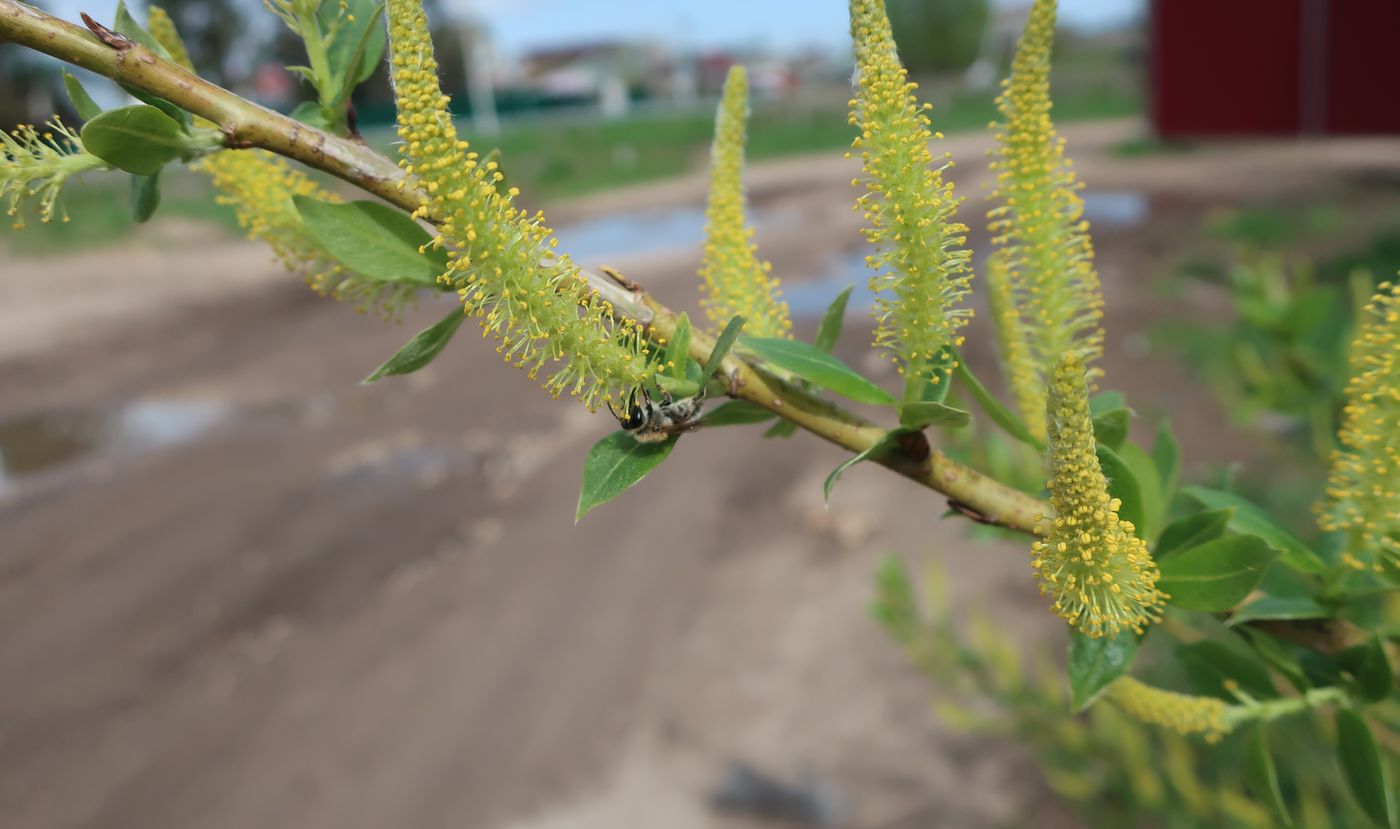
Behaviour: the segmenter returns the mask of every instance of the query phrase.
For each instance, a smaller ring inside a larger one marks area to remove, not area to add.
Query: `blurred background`
[[[1015,636],[1025,658],[1060,659],[1063,633],[1032,584],[1025,540],[974,531],[921,489],[867,464],[848,471],[824,509],[820,483],[843,453],[802,436],[764,440],[758,427],[691,434],[642,487],[572,523],[584,453],[616,424],[548,396],[469,336],[422,372],[361,387],[359,381],[452,302],[434,295],[389,324],[314,295],[240,232],[203,177],[169,170],[155,219],[133,226],[125,180],[93,174],[64,191],[71,223],[0,229],[0,808],[5,827],[693,827],[769,826],[970,827],[1091,825],[1024,742],[956,727],[929,706],[950,692],[908,662],[868,614],[882,555],[939,564],[953,584],[955,614],[976,613]],[[1400,10],[1393,0],[1063,0],[1054,76],[1055,115],[1083,181],[1106,299],[1106,387],[1125,391],[1139,438],[1170,418],[1184,446],[1185,477],[1261,497],[1307,538],[1345,374],[1345,348],[1357,302],[1400,268],[1400,111],[1388,98]],[[500,148],[505,171],[580,263],[617,267],[672,307],[696,312],[708,148],[719,87],[730,64],[747,65],[754,94],[747,183],[760,254],[772,261],[803,337],[842,287],[858,286],[838,356],[892,386],[892,368],[869,351],[868,299],[846,119],[852,68],[841,0],[646,2],[639,0],[427,0],[446,89],[473,145]],[[1028,5],[1020,0],[888,0],[902,55],[934,109],[977,257],[985,253],[986,127]],[[283,112],[314,96],[282,67],[302,60],[297,42],[255,1],[166,2],[202,74]],[[0,126],[71,116],[55,62],[0,43]],[[944,449],[1036,491],[1036,464],[988,428],[940,437]],[[392,99],[382,67],[354,97],[365,140],[392,153]],[[985,313],[970,326],[968,356],[987,379],[997,372]],[[68,19],[112,12],[71,0],[39,4]],[[100,104],[125,100],[113,84],[83,77]]]

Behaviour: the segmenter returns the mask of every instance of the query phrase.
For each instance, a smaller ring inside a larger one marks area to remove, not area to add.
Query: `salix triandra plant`
[[[1000,99],[990,225],[995,244],[982,268],[992,330],[970,325],[973,264],[935,122],[902,65],[882,0],[849,0],[855,74],[850,112],[872,282],[875,343],[903,373],[903,388],[894,394],[834,357],[849,291],[836,298],[811,343],[795,338],[778,280],[758,252],[743,200],[746,80],[741,67],[729,74],[716,118],[705,252],[699,278],[708,325],[695,327],[623,274],[589,271],[560,249],[542,214],[521,210],[496,153],[461,138],[440,85],[427,19],[419,0],[269,0],[269,7],[307,44],[307,65],[294,68],[318,96],[292,118],[271,112],[195,76],[169,17],[154,7],[144,28],[120,5],[110,27],[84,15],[85,29],[13,0],[0,0],[0,38],[110,77],[142,102],[103,112],[71,75],[64,79],[83,124],[22,127],[0,139],[0,189],[13,222],[63,220],[62,189],[75,175],[130,174],[138,220],[158,210],[160,173],[168,164],[190,164],[210,177],[245,229],[318,290],[392,317],[419,291],[454,291],[462,306],[415,336],[368,379],[413,372],[433,361],[470,317],[506,360],[541,380],[546,390],[616,414],[625,427],[599,441],[586,460],[578,516],[622,494],[663,461],[680,441],[723,440],[719,426],[779,421],[776,431],[802,429],[852,453],[827,481],[828,495],[842,468],[868,459],[946,498],[953,514],[1029,535],[1027,579],[1036,579],[1069,635],[1067,707],[1078,711],[1099,702],[1146,726],[1226,744],[1244,734],[1257,804],[1283,819],[1309,800],[1277,770],[1297,759],[1270,753],[1263,728],[1333,713],[1325,734],[1340,750],[1336,772],[1362,813],[1381,826],[1395,820],[1382,747],[1396,741],[1391,633],[1374,602],[1399,586],[1400,378],[1395,358],[1400,331],[1394,288],[1382,285],[1357,330],[1344,422],[1320,524],[1332,535],[1308,545],[1238,494],[1179,483],[1180,449],[1164,423],[1149,447],[1129,440],[1130,409],[1113,395],[1090,396],[1102,383],[1102,298],[1076,178],[1051,118],[1050,76],[1055,0],[1035,0]],[[1044,455],[1045,500],[952,460],[937,447],[939,434],[971,423],[973,413],[948,404],[955,383],[988,421]],[[349,95],[387,51],[397,107],[398,162],[357,141]],[[928,658],[929,635],[901,567],[880,573],[880,617],[922,663],[957,667]],[[994,337],[1013,407],[1003,406],[962,359],[959,349],[967,333]],[[311,178],[303,167],[337,176],[370,198],[344,201]],[[1135,666],[1133,657],[1171,639],[1193,657]],[[883,426],[843,408],[840,398],[883,408],[897,425]],[[732,398],[700,415],[705,400]]]

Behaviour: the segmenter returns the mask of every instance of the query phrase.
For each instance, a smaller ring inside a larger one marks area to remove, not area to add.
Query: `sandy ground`
[[[995,827],[1034,812],[1034,826],[1059,825],[1035,771],[1016,749],[942,729],[927,705],[934,690],[883,637],[867,614],[875,562],[890,552],[943,559],[957,578],[959,602],[985,605],[1030,642],[1056,648],[1057,626],[1034,591],[1023,545],[969,544],[963,523],[940,520],[943,502],[876,467],[852,468],[824,510],[820,483],[843,453],[809,439],[765,443],[754,429],[690,435],[642,488],[572,524],[578,476],[587,446],[612,428],[610,419],[548,398],[469,335],[423,373],[362,388],[357,381],[446,306],[425,305],[396,327],[315,297],[277,271],[261,247],[204,236],[167,221],[148,236],[97,253],[0,263],[0,424],[31,414],[109,411],[138,401],[214,405],[219,422],[196,438],[155,451],[99,452],[0,489],[0,814],[7,829],[245,829],[250,826],[565,829],[760,826],[711,811],[705,799],[738,760],[786,778],[818,780],[840,800],[843,827]],[[1328,183],[1400,171],[1394,142],[1240,144],[1145,160],[1114,160],[1103,151],[1137,127],[1112,122],[1067,131],[1090,190],[1136,190],[1151,195],[1151,220],[1098,235],[1109,313],[1109,376],[1143,412],[1172,412],[1188,444],[1217,459],[1248,452],[1249,437],[1224,432],[1220,411],[1186,394],[1192,378],[1167,357],[1144,352],[1136,328],[1179,310],[1140,288],[1213,204],[1296,196]],[[767,215],[757,239],[778,273],[801,279],[858,244],[859,215],[850,211],[852,163],[835,154],[762,164],[751,171],[752,198]],[[557,205],[549,215],[559,225],[602,213],[702,203],[702,176]],[[694,309],[694,246],[609,259],[671,304]],[[981,137],[952,139],[962,192],[979,197]],[[853,317],[841,354],[875,373],[887,371],[865,355],[869,327]],[[973,331],[975,361],[987,356],[986,330]],[[1211,296],[1185,298],[1208,313]]]

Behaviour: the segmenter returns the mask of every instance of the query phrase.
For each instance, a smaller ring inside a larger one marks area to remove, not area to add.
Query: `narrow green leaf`
[[[96,104],[76,77],[65,69],[61,72],[66,91],[77,115],[84,121],[89,121],[102,113],[101,107]]]
[[[849,286],[840,293],[829,305],[820,323],[813,342],[814,347],[830,354],[839,339],[842,330],[848,302],[854,286]]]
[[[686,369],[692,332],[691,323],[686,312],[681,312],[675,331],[668,344],[664,359],[664,372],[673,378],[684,380],[686,376]]]
[[[617,497],[640,481],[669,455],[677,442],[677,436],[672,436],[663,442],[641,443],[619,430],[602,439],[590,450],[584,465],[582,485],[576,511],[576,522],[592,509]]]
[[[103,112],[85,124],[80,133],[82,144],[87,151],[118,168],[137,175],[149,176],[155,174],[164,164],[182,157],[186,148],[180,124],[156,107],[145,105],[136,105]]]
[[[1223,536],[1234,512],[1233,508],[1217,510],[1205,510],[1180,519],[1167,526],[1162,532],[1153,551],[1154,558],[1159,562],[1174,553],[1200,545]]]
[[[775,417],[774,413],[746,400],[732,400],[721,404],[705,415],[702,422],[706,426],[743,425],[765,422]]]
[[[1266,633],[1254,628],[1242,627],[1236,629],[1249,643],[1257,654],[1276,671],[1283,676],[1300,692],[1308,690],[1311,686],[1296,656],[1297,646],[1285,643]]]
[[[1262,580],[1265,570],[1278,554],[1263,539],[1252,535],[1236,535],[1217,539],[1184,551],[1160,562],[1161,578],[1157,586],[1170,596],[1169,603],[1187,610],[1218,612],[1231,609],[1249,595]]]
[[[764,432],[763,438],[789,438],[797,431],[797,427],[795,423],[785,420],[781,420]]]
[[[840,476],[849,468],[863,461],[876,459],[888,454],[896,448],[900,430],[895,430],[886,434],[881,440],[859,453],[844,461],[829,474],[825,480],[823,486],[824,501],[829,503],[830,494]]]
[[[294,202],[306,228],[329,253],[348,268],[368,278],[394,282],[411,282],[435,287],[437,278],[447,270],[447,253],[431,247],[431,236],[405,213],[378,202],[363,201],[335,204],[304,196],[295,196]]]
[[[302,101],[287,114],[290,118],[318,129],[329,130],[331,126],[325,119],[320,103],[316,101]]]
[[[454,308],[439,322],[419,332],[394,355],[361,382],[371,383],[385,376],[409,374],[418,370],[432,362],[443,350],[467,316],[461,308]]]
[[[940,403],[926,401],[906,404],[900,407],[899,413],[901,426],[910,430],[920,431],[930,426],[942,426],[952,428],[964,428],[972,421],[969,412]]]
[[[1376,741],[1367,723],[1354,711],[1340,707],[1336,712],[1337,748],[1341,767],[1349,788],[1363,810],[1377,826],[1389,829],[1394,826],[1395,816],[1394,794],[1388,783],[1383,759]]]
[[[1068,651],[1068,672],[1071,694],[1072,710],[1079,711],[1089,708],[1112,682],[1124,674],[1131,665],[1138,648],[1139,639],[1133,633],[1122,633],[1115,637],[1092,638],[1084,635],[1077,630],[1071,630]]]
[[[1171,429],[1169,421],[1164,419],[1159,424],[1151,452],[1153,459],[1161,477],[1162,491],[1167,502],[1171,501],[1179,480],[1180,468],[1180,447]]]
[[[1365,644],[1348,649],[1340,655],[1341,666],[1353,677],[1356,696],[1368,703],[1375,703],[1387,698],[1395,688],[1395,676],[1382,640],[1378,634]]]
[[[1108,481],[1110,494],[1121,501],[1119,515],[1121,519],[1132,522],[1135,534],[1140,538],[1147,538],[1146,506],[1136,474],[1123,458],[1107,446],[1099,445],[1096,449],[1101,468]]]
[[[1026,426],[986,389],[974,375],[961,355],[956,354],[957,364],[955,375],[963,384],[981,409],[1001,428],[1011,436],[1031,446],[1039,451],[1043,451],[1045,447],[1043,443],[1030,434]]]
[[[1234,494],[1199,486],[1182,487],[1183,493],[1211,509],[1235,508],[1229,527],[1237,532],[1261,537],[1282,554],[1283,559],[1289,566],[1305,572],[1322,573],[1326,567],[1321,557],[1276,523],[1256,505]]]
[[[378,22],[385,5],[367,0],[351,0],[348,11],[356,17],[354,21],[345,20],[331,43],[327,54],[333,76],[340,80],[336,97],[328,103],[337,109],[345,106],[356,86],[372,74],[384,50],[386,31]],[[335,9],[336,4],[323,4],[322,10]]]
[[[760,338],[744,337],[743,345],[762,359],[812,383],[858,402],[881,405],[894,405],[897,400],[886,391],[860,375],[834,357],[809,344],[785,338]]]
[[[1103,413],[1118,409],[1126,409],[1126,397],[1123,392],[1114,390],[1095,393],[1090,399],[1091,416],[1096,417]]]
[[[130,200],[133,219],[138,225],[150,219],[158,207],[160,202],[159,169],[155,174],[148,176],[132,176],[130,182]]]
[[[706,384],[718,371],[724,359],[728,355],[746,322],[746,318],[739,316],[734,316],[716,339],[716,343],[703,368],[702,372],[701,385]]]
[[[1124,408],[1117,408],[1093,416],[1093,426],[1096,438],[1099,443],[1107,446],[1112,449],[1117,450],[1123,445],[1128,433],[1131,414],[1131,410]]]
[[[1123,442],[1116,452],[1137,480],[1141,502],[1142,533],[1140,537],[1148,540],[1155,538],[1160,529],[1166,506],[1162,493],[1158,471],[1150,455],[1132,442]]]
[[[1320,605],[1312,597],[1300,596],[1294,597],[1264,596],[1238,609],[1228,620],[1227,625],[1234,626],[1253,621],[1264,620],[1291,620],[1325,618],[1331,615],[1329,611]]]
[[[119,0],[115,15],[113,29],[119,33],[149,49],[154,53],[167,60],[172,60],[171,55],[147,29],[132,16],[124,0]]]
[[[1276,768],[1269,749],[1265,723],[1259,723],[1251,733],[1246,750],[1245,765],[1244,769],[1246,782],[1256,798],[1268,806],[1280,822],[1287,827],[1293,826],[1292,818],[1281,790]]]
[[[1231,691],[1232,685],[1257,700],[1272,699],[1278,696],[1267,667],[1256,659],[1252,654],[1209,639],[1177,647],[1177,662],[1185,669],[1188,679],[1199,694],[1214,696],[1231,703],[1238,703],[1240,698]]]
[[[701,388],[697,382],[689,379],[678,379],[669,375],[655,375],[655,384],[674,398],[690,397],[698,394]]]

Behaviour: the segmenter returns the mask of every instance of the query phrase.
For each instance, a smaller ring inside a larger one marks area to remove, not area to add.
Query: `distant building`
[[[1156,131],[1163,136],[1322,134],[1400,134],[1400,108],[1393,94],[1396,43],[1400,42],[1400,0],[1152,0],[1150,24],[1150,60],[1151,116]]]
[[[633,98],[665,97],[672,92],[671,58],[661,46],[620,40],[577,44],[537,50],[522,56],[520,68],[520,80],[524,85],[548,98],[596,103],[603,114],[613,116],[625,114]]]

